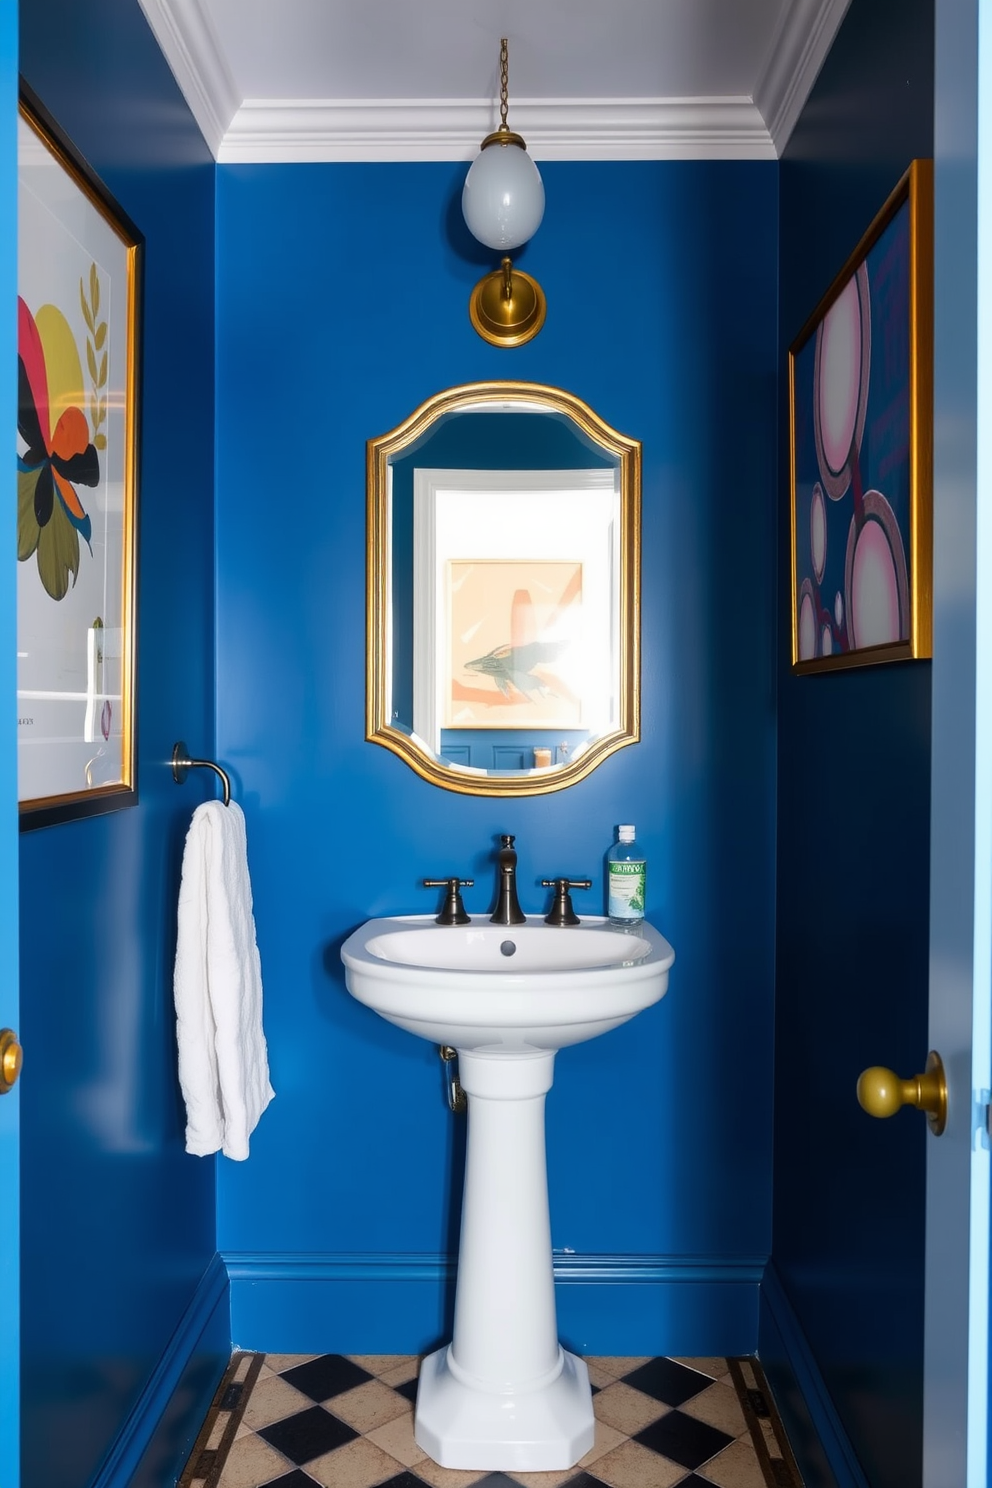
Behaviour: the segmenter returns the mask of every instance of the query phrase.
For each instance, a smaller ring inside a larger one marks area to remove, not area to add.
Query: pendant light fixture
[[[480,336],[496,346],[516,346],[531,340],[543,326],[547,300],[534,278],[513,267],[509,253],[527,242],[539,228],[544,212],[544,189],[538,169],[527,153],[524,139],[508,128],[508,41],[502,37],[500,55],[500,127],[485,138],[464,182],[461,207],[467,227],[477,240],[504,255],[500,268],[485,276],[473,289],[469,305],[470,320]]]

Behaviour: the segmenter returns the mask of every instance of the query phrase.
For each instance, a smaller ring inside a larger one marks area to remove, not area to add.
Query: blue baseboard
[[[424,1353],[451,1335],[455,1269],[452,1259],[435,1255],[311,1255],[223,1252],[231,1282],[232,1334],[236,1347],[271,1352]],[[559,1333],[564,1344],[576,1352],[624,1355],[661,1354],[692,1355],[749,1354],[757,1351],[759,1290],[765,1257],[554,1256]]]
[[[806,1337],[773,1263],[768,1261],[761,1287],[758,1355],[774,1395],[807,1488],[870,1488],[867,1480],[834,1405]]]
[[[165,1351],[92,1484],[90,1488],[163,1488],[177,1482],[231,1354],[227,1271],[220,1256],[215,1254],[208,1266]]]

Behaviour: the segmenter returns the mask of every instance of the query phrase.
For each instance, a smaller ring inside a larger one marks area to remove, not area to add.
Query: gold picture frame
[[[25,830],[132,806],[137,803],[135,675],[139,307],[143,238],[26,84],[22,82],[18,126],[18,764],[20,825]]]
[[[799,674],[931,656],[932,641],[933,169],[930,160],[914,160],[789,349],[792,668]]]

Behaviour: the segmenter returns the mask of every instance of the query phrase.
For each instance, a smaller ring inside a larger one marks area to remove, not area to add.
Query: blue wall
[[[777,167],[771,163],[546,164],[547,217],[520,260],[548,292],[548,323],[533,344],[510,352],[486,346],[470,328],[466,299],[488,260],[459,223],[460,165],[221,167],[218,172],[218,747],[246,809],[275,1099],[252,1139],[251,1161],[219,1169],[219,1245],[234,1267],[234,1340],[245,1347],[405,1350],[427,1345],[444,1325],[436,1257],[452,1253],[456,1236],[459,1130],[443,1104],[436,1052],[348,999],[337,954],[342,939],[370,914],[432,910],[419,877],[456,871],[477,880],[465,903],[480,912],[492,901],[494,835],[516,833],[523,906],[543,907],[539,878],[566,871],[596,880],[577,908],[602,913],[602,860],[618,820],[633,820],[649,857],[648,913],[678,951],[668,998],[633,1024],[561,1055],[547,1114],[554,1247],[607,1258],[629,1281],[647,1257],[697,1280],[673,1288],[563,1287],[560,1305],[568,1341],[601,1352],[748,1350],[756,1344],[756,1280],[770,1240],[772,982],[774,913]],[[619,752],[577,788],[540,798],[502,803],[441,792],[364,737],[365,445],[443,386],[495,376],[533,379],[573,390],[616,427],[643,440],[643,743]],[[751,1279],[744,1290],[706,1286],[737,1268]]]
[[[779,540],[779,736],[774,1262],[778,1281],[872,1488],[905,1488],[919,1481],[921,1459],[925,1122],[904,1112],[892,1122],[870,1121],[853,1095],[859,1071],[878,1062],[906,1072],[921,1069],[927,1052],[930,759],[930,664],[922,661],[795,679],[789,670],[788,465],[783,440]],[[933,5],[927,0],[854,0],[781,162],[781,358],[888,195],[913,158],[933,155]],[[785,1392],[771,1332],[761,1340],[766,1366]]]
[[[122,1481],[158,1485],[167,1480],[163,1463],[181,1464],[229,1349],[228,1321],[213,1287],[200,1285],[215,1250],[214,1163],[185,1156],[170,982],[178,869],[186,824],[205,784],[198,776],[180,792],[166,764],[177,736],[204,752],[213,744],[213,369],[214,167],[137,5],[110,0],[22,0],[20,70],[146,237],[139,580],[139,806],[127,811],[25,834],[21,842],[22,1029],[27,1068],[22,1083],[24,1488],[83,1488],[114,1444]],[[189,1365],[179,1393],[186,1405],[154,1442],[153,1462],[139,1470],[142,1409],[169,1388],[162,1359],[182,1368],[174,1337],[181,1322],[190,1330],[194,1295],[201,1299],[205,1333],[188,1338]]]

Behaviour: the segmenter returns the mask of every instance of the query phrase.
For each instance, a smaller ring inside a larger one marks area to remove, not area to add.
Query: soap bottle
[[[643,921],[645,905],[646,867],[644,853],[635,841],[635,829],[633,825],[619,825],[618,840],[611,848],[607,856],[608,876],[608,916],[611,924],[625,928],[635,927]]]

